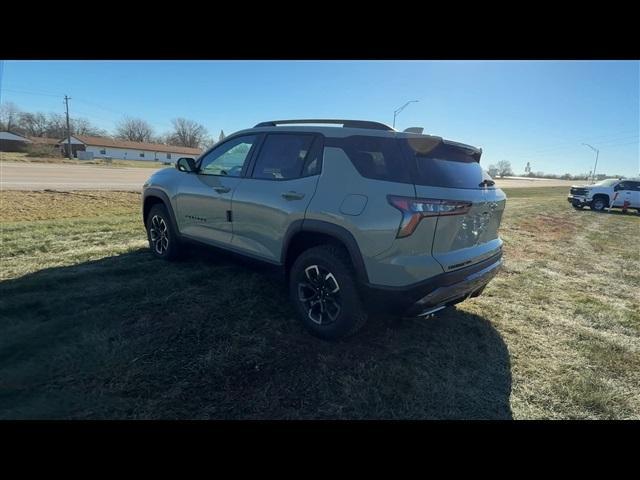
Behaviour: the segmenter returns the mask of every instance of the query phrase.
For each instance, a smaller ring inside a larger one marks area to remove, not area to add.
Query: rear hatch
[[[505,205],[506,197],[502,191],[494,186],[493,180],[484,172],[479,163],[481,151],[469,146],[432,137],[413,137],[403,142],[410,161],[410,165],[418,199],[434,199],[465,206],[451,214],[440,214],[437,219],[432,246],[432,254],[446,272],[469,266],[489,258],[500,251],[502,242],[497,235]]]

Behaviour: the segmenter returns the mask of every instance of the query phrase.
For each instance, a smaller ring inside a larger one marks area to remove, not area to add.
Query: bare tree
[[[503,160],[498,162],[496,166],[497,166],[499,176],[502,178],[509,175],[509,176],[514,174],[513,173],[511,165],[509,161]]]
[[[200,147],[201,148],[204,150],[208,149],[217,143],[212,137],[207,137],[201,142]]]
[[[208,139],[208,133],[206,128],[202,125],[192,120],[181,118],[172,119],[173,131],[167,135],[167,143],[177,146],[196,148],[202,147]]]
[[[491,177],[496,177],[498,174],[499,170],[497,166],[492,164],[493,165],[489,165],[487,172]]]
[[[19,118],[21,111],[14,103],[10,102],[4,102],[0,107],[0,129],[4,131],[10,131],[16,132],[17,129],[19,129]]]
[[[116,127],[116,137],[137,142],[151,142],[154,137],[154,130],[152,126],[143,119],[126,117],[120,121]]]
[[[25,134],[30,136],[41,137],[47,135],[48,121],[46,116],[43,112],[29,113],[24,112],[19,115],[19,125],[24,130]]]
[[[60,139],[65,138],[67,134],[66,125],[66,120],[64,115],[60,114],[52,113],[47,114],[47,127],[45,136],[52,138],[56,138]]]
[[[92,124],[88,119],[84,118],[74,118],[71,122],[71,130],[72,134],[84,135],[95,136],[103,136],[108,135],[106,131]]]
[[[222,129],[219,136],[218,142],[222,141],[225,137],[224,131]]]

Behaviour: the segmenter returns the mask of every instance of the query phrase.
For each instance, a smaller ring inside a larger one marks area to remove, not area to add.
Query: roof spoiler
[[[422,127],[409,127],[402,132],[405,133],[411,133],[422,134],[424,130],[424,128]]]
[[[345,128],[357,128],[378,130],[391,131],[396,131],[391,127],[379,122],[358,120],[336,119],[293,119],[291,120],[279,120],[262,122],[254,126],[254,128],[267,127],[274,127],[278,125],[293,124],[341,124]]]
[[[476,162],[479,162],[483,151],[482,148],[478,148],[465,144],[453,141],[443,139],[442,142],[446,145],[458,148],[466,152],[466,153],[474,158]]]

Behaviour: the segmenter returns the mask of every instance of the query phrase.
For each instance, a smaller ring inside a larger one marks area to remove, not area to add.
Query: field
[[[501,232],[505,245],[505,268],[480,296],[428,320],[373,319],[357,337],[329,344],[307,335],[294,317],[277,270],[217,252],[194,249],[186,260],[173,264],[156,260],[147,252],[138,193],[110,192],[0,192],[2,232],[0,298],[0,418],[165,418],[286,419],[319,418],[376,419],[640,419],[640,216],[573,210],[565,199],[566,187],[506,189],[509,198]]]
[[[163,162],[130,160],[122,160],[114,159],[109,163],[101,159],[87,160],[81,160],[69,159],[61,156],[49,157],[30,157],[28,154],[19,152],[0,152],[0,161],[7,162],[34,163],[61,164],[84,165],[88,165],[108,167],[126,167],[163,168]]]

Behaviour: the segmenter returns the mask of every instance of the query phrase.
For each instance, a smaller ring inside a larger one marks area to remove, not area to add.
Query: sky
[[[481,163],[486,166],[507,159],[517,174],[523,173],[527,161],[534,172],[579,174],[589,172],[593,167],[596,153],[582,144],[588,143],[600,150],[597,172],[632,176],[640,174],[640,62],[636,61],[4,61],[0,70],[0,102],[12,102],[25,111],[64,112],[63,96],[70,95],[70,116],[85,117],[104,130],[113,131],[117,122],[126,115],[146,119],[159,134],[171,130],[171,118],[184,117],[203,123],[215,139],[223,129],[226,135],[266,120],[293,118],[341,118],[371,120],[392,124],[394,110],[410,100],[419,100],[407,106],[397,117],[396,128],[400,130],[414,126],[424,127],[424,132],[484,148]]]

